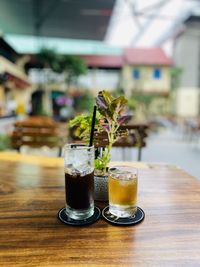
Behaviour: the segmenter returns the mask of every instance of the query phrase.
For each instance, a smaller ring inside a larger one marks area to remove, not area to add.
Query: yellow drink
[[[119,167],[114,168],[114,171],[112,171],[113,168],[110,169],[109,174],[108,182],[109,194],[109,211],[114,215],[120,217],[128,217],[134,215],[137,210],[136,203],[137,205],[137,173],[135,169],[128,167],[121,166]]]
[[[136,205],[137,199],[137,179],[136,179],[125,181],[119,178],[120,179],[115,179],[110,176],[109,177],[109,198],[111,202],[120,205]]]

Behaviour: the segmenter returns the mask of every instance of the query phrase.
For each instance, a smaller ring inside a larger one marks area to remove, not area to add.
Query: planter
[[[94,175],[94,199],[100,201],[108,201],[108,176]]]

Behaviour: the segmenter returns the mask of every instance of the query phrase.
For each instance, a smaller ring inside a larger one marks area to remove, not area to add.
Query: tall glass
[[[137,188],[138,180],[137,169],[131,167],[121,166],[116,166],[109,169],[108,185],[109,191],[109,209],[110,213],[118,217],[122,217],[123,218],[132,216],[136,213],[137,209]]]
[[[79,144],[68,144],[64,146],[65,175],[65,181],[66,203],[66,214],[71,218],[77,220],[82,220],[88,218],[92,216],[94,212],[94,147],[90,147],[85,145]]]

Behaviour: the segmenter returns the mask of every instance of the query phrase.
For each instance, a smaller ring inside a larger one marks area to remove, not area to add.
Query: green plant
[[[136,120],[147,120],[153,116],[159,114],[159,112],[162,112],[163,115],[165,113],[161,111],[163,111],[165,110],[165,106],[167,102],[167,96],[163,96],[159,94],[153,93],[155,94],[149,94],[142,92],[133,92],[129,99],[129,108],[134,111],[134,115]],[[162,103],[159,108],[159,105],[156,104],[158,103],[161,103],[162,101]],[[163,107],[161,106],[164,105]]]
[[[53,49],[42,48],[38,55],[39,59],[44,66],[45,67],[52,69],[54,72],[59,73],[64,73],[66,82],[68,86],[70,85],[72,81],[76,80],[78,76],[86,73],[87,68],[84,60],[83,60],[77,56],[71,55],[60,55]]]
[[[128,116],[124,115],[124,113],[128,101],[123,97],[125,96],[113,97],[108,91],[103,91],[99,93],[97,97],[96,96],[97,112],[95,124],[95,130],[99,132],[106,132],[108,137],[108,144],[102,154],[98,156],[95,160],[95,170],[100,171],[102,175],[105,175],[107,166],[110,160],[110,155],[111,149],[113,145],[118,139],[120,137],[127,134],[126,132],[122,133],[119,133],[119,127],[127,120]],[[70,126],[74,127],[75,126],[77,127],[76,131],[76,135],[81,138],[88,141],[91,126],[92,116],[83,115],[79,115],[70,121]]]
[[[81,90],[81,91],[80,95],[73,98],[74,100],[74,107],[75,111],[79,113],[82,112],[87,111],[91,111],[93,109],[94,103],[94,98],[91,93],[86,90]]]
[[[183,69],[179,67],[173,67],[170,69],[171,79],[171,89],[173,90],[177,89],[180,85],[180,81],[182,73],[183,73]]]
[[[5,149],[10,149],[11,147],[11,141],[9,136],[7,135],[1,134],[0,137],[0,151],[7,150]]]
[[[75,129],[75,136],[79,137],[81,139],[86,142],[89,142],[89,137],[92,120],[92,115],[81,114],[81,115],[76,116],[74,119],[70,120],[70,127],[74,127]],[[97,130],[99,130],[99,121],[101,117],[100,113],[97,111],[96,115],[95,128]]]

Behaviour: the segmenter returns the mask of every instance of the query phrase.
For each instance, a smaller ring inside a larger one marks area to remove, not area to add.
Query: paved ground
[[[166,162],[175,165],[179,166],[186,171],[200,180],[200,139],[193,142],[184,140],[182,133],[179,130],[171,128],[161,130],[157,133],[151,135],[148,140],[146,149],[144,148],[142,156],[142,160],[148,162]],[[136,151],[132,152],[126,150],[126,159],[129,160],[131,159],[134,160],[137,158]],[[112,154],[112,159],[121,160],[122,156],[119,150],[115,149]]]

